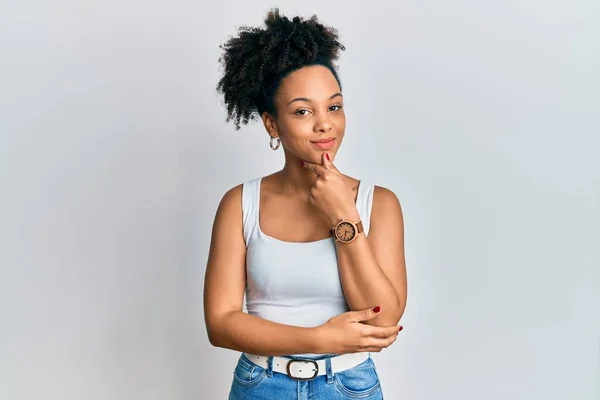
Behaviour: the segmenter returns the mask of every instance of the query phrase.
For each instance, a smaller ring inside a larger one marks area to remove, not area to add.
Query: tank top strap
[[[363,225],[365,235],[368,235],[370,227],[370,219],[372,207],[374,189],[375,185],[371,182],[365,180],[361,180],[358,188],[358,192],[356,202],[357,209],[361,218]]]
[[[243,235],[247,247],[256,232],[258,224],[258,217],[260,178],[254,178],[243,183],[242,192],[242,207],[243,229]]]

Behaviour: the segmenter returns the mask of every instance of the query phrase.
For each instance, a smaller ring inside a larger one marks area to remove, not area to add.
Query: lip
[[[315,146],[323,150],[328,150],[332,148],[335,143],[335,138],[330,138],[326,139],[322,139],[317,141],[312,142]]]

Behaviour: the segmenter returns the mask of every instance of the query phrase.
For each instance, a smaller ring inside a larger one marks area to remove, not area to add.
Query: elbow
[[[376,326],[389,326],[398,325],[399,322],[404,312],[404,305],[398,301],[392,304],[385,306],[382,310],[380,315],[370,321],[370,324]]]
[[[209,342],[212,346],[216,347],[220,347],[218,343],[218,333],[217,335],[214,329],[215,328],[211,329],[208,325],[207,327],[207,334]]]
[[[221,329],[219,329],[218,325],[213,322],[207,322],[206,327],[206,328],[208,339],[211,345],[215,347],[223,347],[223,335]]]
[[[393,310],[390,311],[390,319],[394,320],[393,321],[393,325],[394,324],[398,325],[403,315],[405,310],[406,302],[404,301],[398,300],[394,308],[393,306]]]
[[[213,334],[209,333],[208,336],[209,341],[212,346],[215,347],[222,347],[219,342],[218,339],[218,335]]]
[[[230,345],[229,341],[224,329],[219,329],[219,327],[211,327],[207,329],[208,337],[210,344],[214,347],[230,349]]]
[[[404,313],[406,305],[406,298],[402,299],[401,297],[397,296],[392,303],[388,308],[387,313],[385,317],[386,321],[390,323],[389,325],[398,325]]]
[[[222,348],[230,348],[232,338],[228,334],[231,324],[229,320],[231,314],[227,313],[225,314],[213,315],[206,318],[206,329],[209,342],[212,346]]]
[[[208,338],[210,343],[213,347],[222,348],[230,348],[230,347],[226,345],[224,340],[223,335],[217,334],[218,333],[213,333],[208,335]]]
[[[393,310],[384,315],[381,315],[380,319],[377,321],[379,326],[389,326],[398,325],[402,315],[401,312],[397,311],[398,310]]]

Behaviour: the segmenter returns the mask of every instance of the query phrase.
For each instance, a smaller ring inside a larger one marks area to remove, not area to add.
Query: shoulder
[[[227,190],[223,195],[221,199],[220,206],[230,207],[234,203],[241,202],[244,184],[241,183]]]
[[[390,203],[399,203],[399,200],[395,193],[391,189],[381,186],[377,185],[373,185],[374,189],[374,202],[376,198],[376,200],[385,204]]]
[[[240,214],[242,211],[242,203],[244,199],[244,192],[245,188],[249,188],[250,192],[255,191],[258,186],[259,182],[263,177],[256,177],[242,182],[233,187],[229,189],[223,194],[219,204],[219,210],[237,210]]]
[[[375,220],[381,220],[398,219],[402,220],[402,208],[399,200],[396,194],[391,190],[382,186],[374,185],[373,196],[372,214],[371,218]]]
[[[242,196],[244,183],[241,183],[227,190],[222,196],[218,205],[215,218],[217,222],[226,220],[229,222],[241,219],[242,211]]]
[[[257,177],[255,178],[249,179],[240,183],[233,187],[227,190],[222,197],[221,204],[226,206],[232,203],[240,203],[242,198],[245,186],[251,187],[252,186],[256,186],[261,177]]]

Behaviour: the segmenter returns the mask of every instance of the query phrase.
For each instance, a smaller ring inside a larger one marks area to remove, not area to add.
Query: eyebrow
[[[294,102],[297,101],[301,101],[312,102],[312,100],[308,98],[304,97],[299,97],[291,100],[287,105],[289,105]],[[339,92],[338,92],[329,97],[329,99],[332,99],[338,96],[343,97],[341,93]]]

